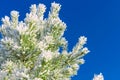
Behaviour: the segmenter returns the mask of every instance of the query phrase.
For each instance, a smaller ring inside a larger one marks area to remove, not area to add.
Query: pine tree
[[[72,76],[76,75],[80,65],[84,63],[84,61],[83,56],[87,54],[89,51],[85,46],[84,48],[84,44],[86,44],[87,38],[83,36],[80,37],[77,44],[75,45],[71,51],[67,51],[68,46],[68,42],[64,36],[63,38],[64,32],[66,29],[66,25],[59,17],[59,11],[61,7],[61,5],[57,3],[53,2],[51,5],[51,8],[47,18],[44,18],[44,13],[47,7],[43,4],[39,4],[37,7],[35,4],[30,7],[30,13],[26,13],[26,17],[23,21],[19,21],[19,12],[15,11],[11,11],[11,17],[5,16],[5,18],[2,18],[2,22],[3,22],[0,28],[0,31],[2,35],[2,39],[0,41],[0,80],[71,80]],[[102,80],[104,79],[99,79],[95,78],[94,80]],[[61,51],[59,50],[62,49]]]

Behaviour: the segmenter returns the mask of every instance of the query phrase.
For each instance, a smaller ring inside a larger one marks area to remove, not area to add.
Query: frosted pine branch
[[[99,75],[94,75],[94,76],[93,80],[104,80],[104,78],[101,72]]]
[[[84,44],[86,44],[87,38],[83,36],[80,37],[78,42],[74,48],[69,53],[67,50],[68,44],[67,40],[63,36],[66,29],[66,25],[59,17],[59,11],[61,7],[61,5],[55,2],[51,4],[51,8],[49,13],[48,18],[44,18],[44,13],[47,7],[43,4],[39,4],[38,6],[34,4],[30,7],[30,13],[27,13],[25,18],[24,21],[19,21],[19,12],[15,11],[11,11],[11,17],[5,16],[5,18],[2,18],[2,22],[3,22],[0,28],[0,32],[2,33],[2,38],[0,41],[0,79],[3,80],[70,80],[72,76],[76,75],[80,65],[84,63],[84,61],[83,56],[87,54],[89,51],[85,46],[84,48]],[[60,48],[62,48],[61,52]]]

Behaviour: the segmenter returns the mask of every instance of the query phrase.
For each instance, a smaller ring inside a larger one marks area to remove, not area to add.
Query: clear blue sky
[[[86,35],[84,36],[88,37],[88,42],[86,46],[90,49],[91,52],[87,55],[85,57],[86,63],[80,67],[80,70],[78,71],[78,75],[71,79],[74,80],[91,80],[93,76],[94,73],[98,73],[101,72],[104,74],[105,78],[105,80],[120,80],[120,1],[118,0],[1,0],[0,3],[0,19],[6,15],[8,15],[8,17],[11,10],[16,10],[20,12],[20,20],[24,19],[25,15],[25,13],[29,11],[29,7],[31,4],[35,4],[44,3],[47,7],[47,14],[50,7],[50,3],[54,1],[60,3],[62,6],[62,8],[60,12],[60,17],[67,25],[67,29],[65,33],[65,36],[69,42],[69,50],[71,50],[74,45],[75,45],[77,41],[79,36]],[[1,25],[1,21],[0,23]]]

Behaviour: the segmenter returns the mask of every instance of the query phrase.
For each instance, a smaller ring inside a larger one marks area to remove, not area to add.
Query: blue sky
[[[86,62],[83,66],[82,64],[79,71],[78,70],[78,75],[73,77],[72,80],[92,80],[93,74],[96,73],[102,72],[105,77],[105,80],[120,80],[120,1],[118,0],[2,0],[0,3],[0,19],[6,15],[10,16],[10,11],[12,10],[16,10],[20,12],[20,20],[23,20],[25,16],[26,12],[29,12],[29,8],[31,4],[37,4],[42,3],[46,5],[47,7],[47,11],[45,15],[47,15],[48,11],[50,7],[50,3],[54,1],[60,3],[62,6],[62,8],[60,12],[60,17],[67,25],[67,29],[64,36],[65,36],[69,43],[69,50],[71,50],[78,40],[79,36],[85,35],[88,39],[87,45],[86,45],[90,50],[91,52],[87,55],[85,57]],[[1,25],[1,21],[0,23]]]

